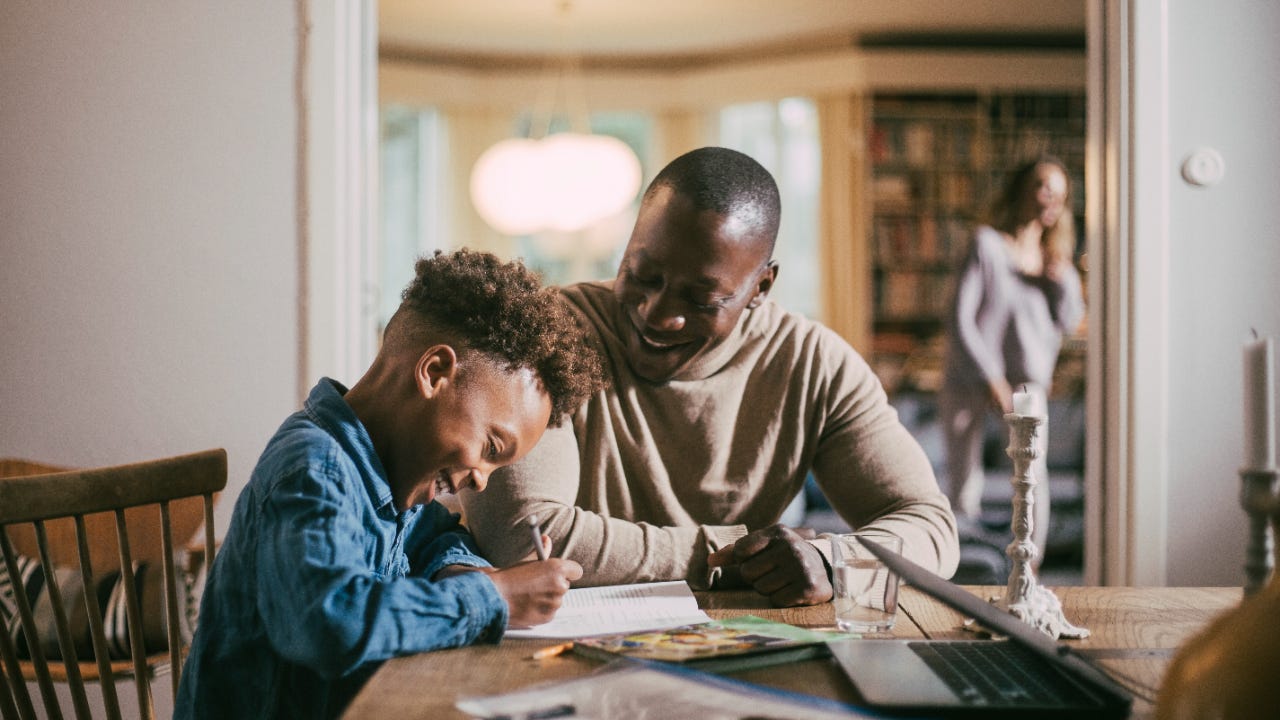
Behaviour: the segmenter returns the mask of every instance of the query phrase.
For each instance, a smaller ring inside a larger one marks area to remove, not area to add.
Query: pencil
[[[542,540],[542,533],[539,526],[538,517],[532,514],[528,519],[535,551],[539,560],[544,561],[548,559],[548,554]]]
[[[531,655],[530,659],[539,660],[558,656],[572,649],[574,645],[572,641],[542,648],[536,651]]]

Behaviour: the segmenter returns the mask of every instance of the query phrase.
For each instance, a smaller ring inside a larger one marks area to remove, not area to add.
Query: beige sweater
[[[574,559],[586,570],[581,585],[686,579],[696,588],[708,587],[717,575],[706,566],[706,555],[751,531],[774,524],[812,472],[831,504],[852,527],[885,531],[904,538],[905,555],[947,577],[955,571],[959,552],[954,518],[920,446],[902,425],[867,363],[830,329],[767,302],[743,315],[732,336],[674,379],[658,386],[636,377],[628,366],[619,332],[626,321],[612,294],[612,283],[587,283],[565,288],[565,297],[596,331],[613,385],[590,398],[562,428],[549,430],[522,462],[493,474],[485,492],[464,491],[460,500],[481,553],[501,567],[528,557],[532,548],[526,518],[535,513],[554,542],[554,556]]]

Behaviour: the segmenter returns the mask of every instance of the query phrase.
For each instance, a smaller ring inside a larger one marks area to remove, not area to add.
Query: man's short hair
[[[543,286],[538,276],[518,261],[504,262],[492,254],[462,249],[448,254],[438,250],[431,256],[418,258],[415,277],[402,293],[402,304],[388,324],[383,344],[421,344],[443,335],[463,352],[477,352],[511,370],[532,369],[552,401],[551,426],[558,426],[562,415],[571,412],[602,385],[602,366],[599,354],[555,289]]]
[[[644,194],[646,200],[660,188],[667,187],[687,198],[700,210],[710,210],[726,216],[731,215],[757,228],[762,238],[767,239],[770,253],[776,240],[780,219],[780,197],[776,181],[763,166],[746,154],[724,147],[705,147],[680,155],[659,172]]]

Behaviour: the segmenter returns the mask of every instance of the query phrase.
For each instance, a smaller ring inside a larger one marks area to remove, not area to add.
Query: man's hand
[[[819,604],[831,600],[833,592],[825,563],[818,550],[795,531],[780,524],[748,534],[731,546],[720,549],[708,557],[708,564],[713,567],[722,567],[731,572],[735,571],[742,579],[778,607]]]
[[[571,583],[582,577],[583,569],[579,564],[571,560],[554,558],[544,561],[525,562],[506,568],[491,572],[489,576],[509,606],[508,627],[527,627],[550,621],[561,605],[563,596],[569,589]]]

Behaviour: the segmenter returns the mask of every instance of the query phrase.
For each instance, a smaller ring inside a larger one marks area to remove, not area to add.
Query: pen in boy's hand
[[[546,720],[553,718],[572,716],[576,714],[576,708],[572,705],[566,703],[545,708],[536,709],[521,713],[492,715],[483,720]]]
[[[534,547],[539,560],[544,561],[548,559],[548,553],[543,543],[541,530],[539,526],[538,518],[535,514],[528,518]]]

